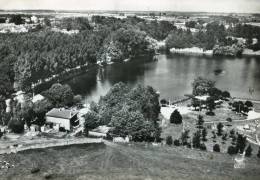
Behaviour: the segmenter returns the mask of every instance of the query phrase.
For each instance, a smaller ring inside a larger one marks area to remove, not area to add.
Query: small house
[[[47,113],[46,114],[46,123],[48,124],[52,124],[54,128],[55,129],[60,130],[60,128],[64,128],[62,129],[69,131],[71,130],[73,126],[77,126],[79,125],[79,121],[77,116],[78,112],[79,111],[67,109],[61,108],[54,108]]]

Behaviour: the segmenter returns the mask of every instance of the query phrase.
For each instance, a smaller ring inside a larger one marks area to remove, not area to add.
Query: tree
[[[0,98],[0,119],[3,125],[3,117],[5,113],[6,109],[6,104],[4,99],[1,95]]]
[[[236,149],[237,148],[239,152],[240,153],[242,154],[243,153],[246,146],[246,136],[244,136],[240,134],[238,134],[237,141]]]
[[[215,103],[214,98],[210,97],[208,99],[207,97],[206,104],[207,108],[209,112],[205,113],[208,115],[214,115],[216,114],[212,111],[215,109]]]
[[[231,96],[229,92],[227,91],[223,91],[222,93],[222,97],[226,98],[230,98]]]
[[[232,122],[232,118],[228,117],[226,120],[226,121],[231,122]]]
[[[199,130],[194,133],[192,141],[194,149],[195,148],[200,148],[201,136],[200,130]]]
[[[220,152],[220,148],[219,144],[215,144],[213,147],[213,151],[216,152]]]
[[[207,149],[205,144],[203,143],[200,145],[200,149],[204,151],[208,150]]]
[[[174,142],[173,142],[175,146],[180,146],[180,140],[176,139],[175,138]]]
[[[251,101],[247,101],[246,100],[245,105],[250,108],[251,107],[253,107],[253,103]]]
[[[186,131],[182,132],[180,140],[181,140],[182,145],[187,145],[187,141],[189,137],[189,130],[184,130]]]
[[[52,109],[53,107],[52,103],[47,99],[44,99],[44,100],[36,102],[33,106],[33,108],[34,114],[36,118],[33,122],[33,123],[38,125],[41,126],[45,124],[45,115],[48,111]]]
[[[221,136],[223,131],[223,127],[224,127],[222,123],[218,123],[217,128],[217,135],[220,136]]]
[[[23,24],[24,23],[24,19],[21,18],[23,17],[19,14],[15,15],[17,14],[13,15],[12,14],[10,21],[10,22],[15,24],[18,25]]]
[[[174,111],[171,115],[170,118],[170,122],[176,124],[181,124],[182,122],[182,117],[178,110],[177,109],[175,110]]]
[[[239,102],[236,101],[234,102],[233,102],[232,106],[236,112],[241,113],[242,110],[243,112],[244,107],[244,103],[241,101],[237,101]]]
[[[56,83],[51,86],[51,88],[44,92],[44,94],[52,104],[56,107],[62,107],[68,105],[72,105],[73,103],[73,99],[74,95],[72,90],[70,86],[68,85],[63,85]]]
[[[198,115],[198,123],[197,121],[198,128],[201,128],[199,129],[203,128],[204,120],[202,115]]]
[[[197,96],[208,94],[211,89],[215,87],[215,82],[209,79],[204,78],[200,77],[199,77],[195,79],[192,84],[193,90],[193,95]]]
[[[93,129],[99,126],[100,124],[100,119],[97,113],[96,113],[92,111],[89,112],[85,115],[84,116],[85,121],[84,126],[84,131],[86,136],[88,136],[88,134],[89,130]]]
[[[168,145],[172,145],[173,143],[173,141],[172,136],[167,136],[166,141],[167,146]]]
[[[226,133],[222,135],[222,140],[225,141],[227,140],[227,135],[228,137],[227,133]]]
[[[252,154],[252,150],[251,145],[249,145],[246,150],[245,152],[245,156],[250,157]]]
[[[236,147],[232,146],[229,146],[227,152],[227,153],[231,155],[236,154],[237,154],[238,151]]]
[[[110,126],[112,126],[113,127],[112,132],[114,134],[123,137],[129,135],[131,136],[133,141],[139,141],[137,142],[148,141],[154,141],[160,133],[160,128],[151,121],[146,121],[143,115],[138,111],[128,111],[124,109],[123,109],[119,111],[115,113],[114,113],[111,119]]]
[[[51,22],[49,18],[45,17],[43,21],[44,21],[44,25],[47,26],[51,26]]]
[[[202,139],[203,141],[207,141],[207,129],[204,127],[202,131]]]
[[[8,124],[8,128],[11,129],[12,132],[19,134],[23,132],[24,130],[24,122],[20,120],[16,119],[11,119]]]
[[[260,158],[260,147],[259,147],[257,155],[258,158]]]

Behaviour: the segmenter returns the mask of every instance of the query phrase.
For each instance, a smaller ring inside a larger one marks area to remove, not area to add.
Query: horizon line
[[[97,9],[93,10],[87,9],[86,10],[82,9],[0,9],[0,11],[79,11],[95,11],[116,12],[114,11],[119,12],[170,12],[187,13],[217,13],[234,14],[260,14],[260,12],[238,12],[232,11],[228,12],[224,11],[193,11],[171,10],[105,10]]]

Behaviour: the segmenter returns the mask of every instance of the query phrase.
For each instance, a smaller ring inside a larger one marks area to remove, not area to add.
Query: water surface
[[[114,84],[121,81],[126,83],[132,87],[139,83],[152,86],[153,87],[160,92],[161,98],[174,99],[182,98],[186,94],[190,94],[192,90],[191,82],[198,76],[206,77],[216,81],[216,85],[219,89],[230,91],[232,96],[260,99],[260,57],[246,57],[240,58],[218,57],[193,56],[179,55],[167,55],[163,54],[158,56],[158,61],[152,61],[148,62],[141,58],[132,61],[110,65],[102,68],[93,68],[86,73],[64,82],[71,86],[75,94],[80,94],[84,97],[84,101],[89,102],[92,100],[97,101],[101,95],[105,95],[110,88]],[[254,89],[253,94],[249,93],[249,88]]]

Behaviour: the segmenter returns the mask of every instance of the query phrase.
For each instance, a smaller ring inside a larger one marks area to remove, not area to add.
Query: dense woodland
[[[234,28],[225,29],[224,25],[220,25],[216,22],[208,23],[204,29],[201,25],[204,22],[193,23],[195,22],[187,23],[187,27],[195,27],[200,28],[199,32],[193,33],[188,29],[187,31],[178,29],[175,27],[173,22],[163,21],[149,21],[136,17],[130,17],[123,19],[119,19],[111,17],[93,16],[90,23],[87,18],[65,18],[54,24],[59,28],[70,30],[79,30],[78,34],[70,35],[58,32],[54,32],[49,29],[53,26],[48,18],[44,18],[44,25],[39,26],[33,31],[28,33],[14,34],[16,33],[0,34],[0,93],[2,97],[9,97],[13,90],[13,83],[17,82],[19,88],[24,89],[31,86],[31,84],[55,74],[59,74],[67,69],[92,63],[112,61],[121,61],[128,58],[145,55],[153,55],[155,50],[154,41],[150,40],[152,39],[159,41],[166,40],[166,49],[175,48],[179,48],[200,47],[206,50],[213,49],[216,55],[240,55],[245,47],[255,50],[260,50],[260,28],[247,25],[237,24]],[[242,37],[246,39],[246,44],[239,43],[236,39],[226,38],[230,36],[237,37]],[[21,17],[12,17],[12,20],[19,24],[23,23]],[[253,45],[253,38],[255,38],[259,41]]]

